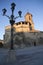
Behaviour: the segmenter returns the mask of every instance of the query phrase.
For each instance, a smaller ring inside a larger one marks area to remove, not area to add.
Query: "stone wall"
[[[20,32],[22,33],[14,33],[13,37],[14,36],[13,38],[14,42],[13,40],[14,44],[13,44],[15,48],[21,48],[33,46],[42,45],[43,43],[43,32],[29,32],[31,33],[24,32],[26,33]],[[10,47],[11,44],[10,41],[11,40],[10,33],[6,33],[5,36],[5,40],[4,38],[5,42],[5,45],[6,47]]]

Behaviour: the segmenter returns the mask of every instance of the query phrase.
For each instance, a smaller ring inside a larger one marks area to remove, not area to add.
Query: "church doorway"
[[[36,42],[34,42],[34,46],[36,46]]]
[[[0,48],[4,47],[3,46],[2,42],[0,42]]]

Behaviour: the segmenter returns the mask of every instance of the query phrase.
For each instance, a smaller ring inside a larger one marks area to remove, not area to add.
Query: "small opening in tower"
[[[24,23],[27,24],[27,22]]]
[[[21,22],[18,23],[21,24]]]
[[[31,26],[31,23],[29,21],[29,26]]]
[[[18,23],[15,24],[18,25]]]
[[[21,23],[24,24],[24,22]]]

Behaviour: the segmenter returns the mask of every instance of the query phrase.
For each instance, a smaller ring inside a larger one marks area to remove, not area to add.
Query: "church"
[[[14,24],[13,27],[13,44],[15,48],[21,48],[28,47],[32,46],[43,45],[43,32],[38,30],[35,30],[34,25],[34,23],[32,19],[32,14],[28,12],[27,12],[25,16],[24,15],[25,21],[21,21]],[[9,25],[5,27],[4,41],[5,48],[6,47],[10,48],[8,47],[10,47],[11,35],[11,26]]]

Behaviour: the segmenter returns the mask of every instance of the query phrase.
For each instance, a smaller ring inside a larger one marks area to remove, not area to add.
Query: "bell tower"
[[[27,14],[25,16],[25,22],[29,23],[29,26],[30,30],[34,30],[34,24],[32,20],[32,13],[31,15],[28,11]]]

